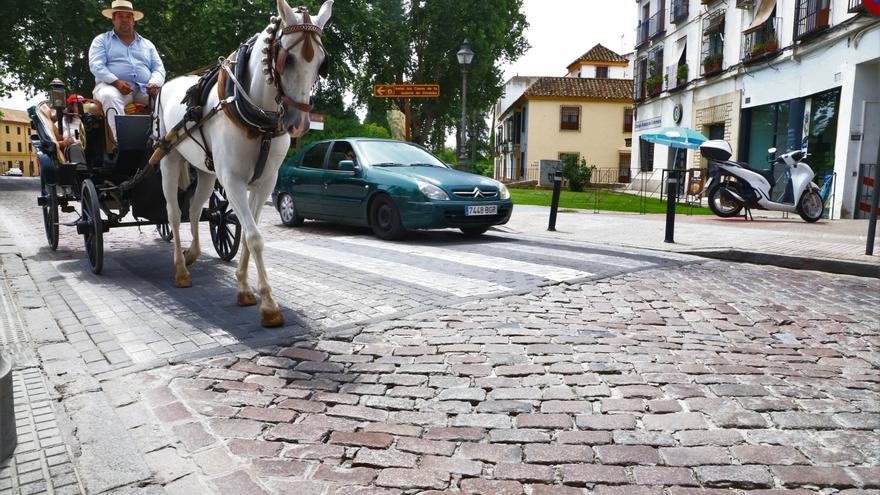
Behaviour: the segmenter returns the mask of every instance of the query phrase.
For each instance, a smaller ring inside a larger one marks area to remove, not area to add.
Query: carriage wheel
[[[158,224],[156,227],[161,239],[170,242],[173,238],[173,233],[171,229],[170,230],[170,225],[166,223]]]
[[[50,248],[54,251],[57,249],[59,238],[59,204],[56,192],[56,186],[53,184],[43,185],[43,195],[45,202],[42,207],[42,212],[46,236]]]
[[[81,204],[82,218],[78,224],[78,231],[83,234],[87,253],[92,272],[96,274],[100,274],[103,267],[103,228],[97,192],[94,184],[91,179],[85,179],[83,183],[81,197]]]
[[[219,257],[225,261],[231,261],[235,256],[239,248],[241,237],[241,227],[235,214],[231,209],[221,186],[215,184],[215,188],[209,200],[209,208],[208,212],[209,226],[212,242]]]

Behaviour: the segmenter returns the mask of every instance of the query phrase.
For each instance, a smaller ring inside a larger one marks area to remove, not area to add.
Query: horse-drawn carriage
[[[152,117],[148,114],[116,116],[117,138],[113,137],[99,103],[87,100],[82,106],[78,136],[84,152],[66,155],[62,151],[64,88],[56,83],[53,87],[53,102],[47,101],[29,109],[34,134],[31,139],[40,164],[41,193],[37,203],[42,209],[46,237],[51,250],[57,249],[60,225],[76,227],[77,233],[83,236],[91,270],[98,275],[103,269],[103,234],[116,227],[155,225],[161,238],[170,241],[173,234],[169,227],[160,169],[148,163],[152,148]],[[221,259],[229,261],[236,255],[241,240],[241,228],[220,186],[216,182],[208,207],[203,209],[200,221],[209,221],[212,243]],[[188,202],[196,185],[192,182],[186,190],[179,191],[178,200],[182,212],[189,212]],[[78,212],[79,218],[69,223],[61,223],[59,212]]]

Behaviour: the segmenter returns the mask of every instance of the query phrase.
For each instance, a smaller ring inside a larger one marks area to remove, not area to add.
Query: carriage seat
[[[60,144],[61,138],[59,134],[55,110],[51,106],[49,101],[43,101],[37,105],[35,115],[37,117],[38,123],[44,131],[43,135],[49,137],[55,145],[56,154],[55,158],[60,164],[65,162]]]

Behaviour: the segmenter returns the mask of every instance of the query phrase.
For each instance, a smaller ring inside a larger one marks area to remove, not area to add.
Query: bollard
[[[678,192],[678,170],[669,170],[669,173],[667,177],[667,211],[666,218],[665,243],[674,243],[675,202]]]
[[[11,363],[0,353],[0,463],[6,460],[14,451],[17,445],[17,436],[13,397],[12,368]]]
[[[551,204],[551,208],[549,222],[548,231],[556,231],[556,223],[558,206],[562,182],[562,173],[558,169],[554,174],[553,178],[554,186]]]
[[[873,255],[874,247],[874,240],[876,233],[877,217],[878,202],[880,202],[880,162],[874,166],[874,181],[873,190],[869,220],[869,227],[867,236],[866,255],[871,256]],[[878,151],[878,155],[880,155],[880,151]]]

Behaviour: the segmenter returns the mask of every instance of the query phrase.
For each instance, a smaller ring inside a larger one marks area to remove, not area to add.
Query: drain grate
[[[12,363],[15,368],[27,367],[36,365],[35,355],[28,342],[25,333],[24,326],[14,301],[13,292],[7,279],[0,280],[0,350]]]

